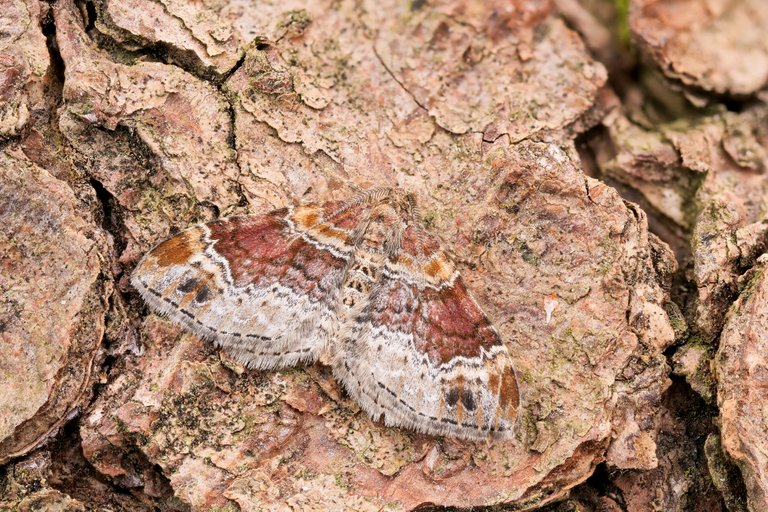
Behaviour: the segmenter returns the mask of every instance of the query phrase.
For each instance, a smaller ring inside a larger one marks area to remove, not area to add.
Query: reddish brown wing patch
[[[481,357],[483,348],[486,352],[492,347],[501,345],[502,341],[486,316],[471,297],[459,275],[452,285],[441,289],[427,288],[420,290],[416,284],[397,279],[386,279],[372,292],[369,306],[359,320],[370,322],[373,327],[383,327],[414,335],[415,349],[427,355],[432,363],[437,366],[447,363],[458,356],[470,358]]]
[[[235,285],[241,287],[252,285],[259,288],[267,288],[275,284],[287,287],[298,293],[309,295],[313,300],[320,300],[339,285],[338,275],[343,271],[346,261],[327,250],[308,242],[296,233],[287,229],[284,209],[265,216],[236,218],[210,224],[210,237],[217,253],[226,259]]]
[[[457,357],[480,357],[483,350],[487,351],[493,346],[501,345],[502,341],[488,319],[469,294],[460,276],[457,276],[452,286],[436,290],[429,288],[425,289],[421,301],[426,307],[422,307],[422,317],[415,331],[418,349],[427,354],[435,364],[444,364]]]

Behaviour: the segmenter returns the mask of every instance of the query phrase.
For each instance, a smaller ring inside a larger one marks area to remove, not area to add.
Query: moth
[[[151,309],[223,349],[250,368],[268,370],[321,361],[331,366],[333,373],[354,400],[374,420],[428,434],[453,436],[472,440],[512,438],[520,404],[518,386],[510,355],[495,328],[470,294],[456,268],[436,240],[419,223],[414,196],[395,189],[377,189],[358,194],[348,200],[306,204],[280,209],[263,215],[227,218],[188,229],[154,247],[139,263],[130,280]]]

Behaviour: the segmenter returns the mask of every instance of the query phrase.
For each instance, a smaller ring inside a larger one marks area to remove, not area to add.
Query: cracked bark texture
[[[500,505],[513,510],[762,510],[766,494],[759,403],[764,360],[760,254],[766,250],[764,43],[744,21],[764,19],[765,7],[758,1],[707,2],[632,2],[626,14],[602,0],[260,2],[94,1],[0,0],[0,262],[2,360],[0,378],[0,510],[410,510],[420,507]],[[513,355],[522,393],[519,436],[507,443],[473,443],[414,434],[369,421],[322,365],[271,372],[248,371],[206,344],[147,311],[125,279],[141,255],[157,242],[189,224],[228,215],[261,213],[298,201],[346,198],[355,188],[397,186],[416,194],[425,224],[452,252],[470,289],[491,317]],[[645,60],[637,61],[621,47],[631,33]],[[729,110],[717,105],[724,98],[752,100]],[[634,65],[642,78],[636,84],[626,77]]]
[[[4,389],[0,401],[0,463],[26,452],[42,442],[87,403],[95,376],[96,361],[105,327],[104,316],[111,285],[101,275],[100,252],[106,252],[106,236],[79,214],[76,199],[68,186],[28,160],[22,152],[15,148],[0,154],[0,200],[3,225],[1,238],[3,271],[0,286],[3,295],[2,332],[4,356],[0,369]]]
[[[747,487],[748,506],[752,511],[768,508],[768,477],[766,455],[766,439],[764,434],[768,428],[768,418],[765,413],[767,368],[765,364],[768,320],[768,282],[765,271],[768,258],[764,254],[758,260],[754,267],[742,277],[743,290],[729,312],[717,355],[717,377],[721,385],[718,395],[718,402],[722,416],[722,442],[724,451],[732,457],[742,470]]]
[[[0,139],[19,135],[23,129],[45,106],[45,95],[44,80],[50,66],[45,37],[39,27],[45,7],[38,2],[30,1],[5,2],[0,17],[0,24],[3,28],[2,42],[0,42]]]
[[[652,0],[639,0],[631,3],[630,26],[641,48],[648,53],[665,75],[687,87],[709,93],[739,95],[753,94],[768,85],[768,46],[761,28],[768,22],[768,10],[761,0],[715,0],[703,2],[695,0],[675,0],[668,2],[659,2]]]

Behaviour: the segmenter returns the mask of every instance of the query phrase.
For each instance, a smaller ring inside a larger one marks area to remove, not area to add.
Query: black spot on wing
[[[459,391],[457,387],[452,387],[446,394],[445,399],[447,407],[455,407],[459,399]]]
[[[183,282],[178,288],[178,291],[185,294],[190,292],[196,289],[199,284],[199,280],[194,277],[190,277]]]
[[[467,389],[463,389],[461,393],[461,401],[465,409],[470,412],[475,411],[476,405],[472,391]]]
[[[201,286],[198,290],[194,300],[198,303],[204,303],[210,299],[212,295],[210,289],[206,286]]]

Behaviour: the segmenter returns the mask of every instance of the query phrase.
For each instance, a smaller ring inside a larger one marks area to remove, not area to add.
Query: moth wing
[[[335,305],[347,264],[347,255],[338,250],[332,252],[319,246],[296,230],[291,219],[296,212],[284,209],[261,216],[231,218],[188,229],[158,245],[143,258],[132,275],[132,283],[152,309],[201,337],[213,341],[252,368],[274,368],[315,361],[329,343],[330,331],[335,322]]]
[[[370,296],[370,301],[349,325],[334,362],[334,372],[365,411],[375,419],[382,417],[387,425],[407,428],[434,435],[448,435],[478,440],[490,437],[505,439],[513,437],[519,402],[518,387],[509,353],[492,325],[468,292],[460,276],[438,288],[427,287],[420,289],[414,282],[389,276],[385,271]]]

